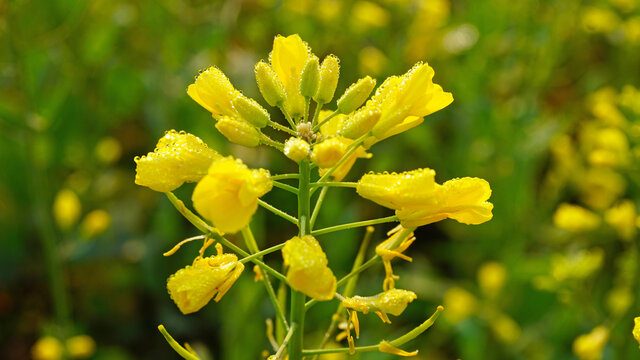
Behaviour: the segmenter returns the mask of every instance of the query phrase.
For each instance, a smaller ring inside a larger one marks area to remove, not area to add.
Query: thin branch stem
[[[298,189],[290,185],[289,185],[275,181],[273,181],[273,186],[276,187],[277,187],[290,192],[297,195],[298,193]]]
[[[358,183],[354,182],[317,182],[309,184],[311,185],[309,186],[313,188],[318,187],[344,187],[353,188],[357,187]]]
[[[298,225],[298,219],[271,205],[260,199],[258,199],[258,204],[266,209],[283,218],[291,222],[296,225]]]
[[[284,243],[271,248],[266,251],[260,251],[254,236],[248,224],[246,227],[242,229],[242,234],[247,246],[253,254],[250,256],[239,261],[242,263],[250,261],[252,256],[257,259],[262,260],[263,253],[269,253],[278,250],[284,246]],[[279,304],[274,290],[267,274],[263,274],[262,279],[269,297],[276,312],[277,317],[287,330],[289,327],[286,318],[282,309]]]
[[[311,120],[312,124],[317,124],[319,120],[319,116],[323,106],[325,105],[321,103],[316,103],[313,119]],[[316,126],[312,126],[312,130],[315,132],[317,128]]]
[[[266,135],[264,133],[260,132],[260,141],[264,144],[271,146],[281,151],[285,150],[284,149],[284,144],[280,142],[274,140],[270,138]]]
[[[277,251],[284,247],[285,243],[281,243],[281,244],[276,245],[266,249],[250,255],[239,260],[243,264],[253,260],[254,259],[263,257],[263,256]]]
[[[313,210],[312,215],[310,221],[310,227],[312,230],[314,226],[325,198],[327,192],[329,188],[327,187],[323,187],[319,195]]]
[[[276,180],[293,179],[297,179],[299,178],[299,174],[293,173],[289,174],[280,174],[271,176],[271,179],[275,181]]]
[[[341,113],[337,110],[335,111],[316,125],[312,127],[314,132],[318,130],[323,125],[337,115],[338,115]],[[315,123],[316,121],[315,120],[315,116],[314,119]],[[319,113],[320,112],[316,113],[319,114]]]
[[[198,356],[190,352],[179,344],[167,331],[163,325],[158,325],[158,329],[164,337],[168,344],[183,358],[187,360],[199,360]]]
[[[297,129],[296,128],[296,126],[290,115],[283,105],[279,107],[281,108],[280,109],[283,114],[293,130]]]
[[[191,223],[199,230],[204,233],[217,232],[215,228],[211,226],[207,223],[201,218],[189,210],[180,199],[179,199],[171,192],[165,192],[165,194],[170,201],[179,212]]]
[[[270,120],[266,123],[273,128],[287,133],[294,136],[297,136],[297,133],[293,130],[275,122],[271,120]]]
[[[390,216],[376,219],[375,219],[344,224],[325,228],[317,230],[311,232],[311,234],[315,236],[337,231],[345,230],[359,227],[379,224],[384,223],[398,221],[397,215]]]
[[[281,356],[289,342],[297,327],[297,324],[293,323],[289,330],[282,343],[280,347],[276,353],[275,356],[276,359],[280,359]]]

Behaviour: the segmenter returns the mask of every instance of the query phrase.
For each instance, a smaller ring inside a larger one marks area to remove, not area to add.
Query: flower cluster
[[[249,147],[265,144],[276,149],[298,165],[299,173],[271,175],[267,169],[250,169],[241,160],[219,154],[194,135],[172,130],[159,140],[154,152],[136,159],[136,183],[165,193],[178,210],[204,234],[181,242],[164,255],[170,255],[186,242],[203,239],[203,245],[192,264],[176,272],[167,281],[168,293],[183,314],[195,313],[212,300],[219,301],[243,272],[245,263],[254,262],[255,280],[263,282],[274,307],[277,326],[285,336],[274,340],[268,333],[275,352],[269,359],[282,359],[285,351],[290,360],[300,360],[302,356],[331,352],[381,351],[402,356],[416,355],[398,348],[430,327],[443,308],[439,307],[433,315],[414,330],[392,341],[381,340],[377,345],[357,347],[350,331],[360,332],[357,312],[377,314],[385,323],[390,323],[388,315],[399,316],[417,296],[413,291],[395,288],[398,277],[392,273],[391,262],[397,257],[411,261],[404,253],[415,239],[413,232],[415,228],[450,218],[464,224],[480,224],[492,219],[491,190],[487,181],[478,178],[464,177],[436,183],[434,170],[425,168],[399,173],[365,174],[356,182],[343,182],[358,158],[371,158],[370,148],[377,143],[421,124],[425,117],[450,105],[454,97],[433,81],[434,71],[427,63],[418,63],[403,75],[389,77],[375,90],[376,80],[367,76],[350,85],[337,100],[335,110],[322,110],[334,98],[339,76],[339,59],[330,54],[321,61],[298,35],[276,37],[268,61],[259,61],[255,67],[257,85],[266,103],[280,109],[289,127],[273,120],[259,103],[238,91],[220,69],[213,67],[201,72],[187,90],[188,95],[210,113],[216,121],[215,128],[231,142]],[[374,258],[362,263],[373,228],[368,229],[352,272],[338,280],[323,249],[322,236],[331,232],[386,222],[399,223],[377,247]],[[326,192],[332,187],[354,188],[361,197],[395,210],[395,216],[318,229],[313,228]],[[347,327],[348,348],[326,350],[324,341],[317,349],[303,349],[304,313],[318,301],[329,301],[338,298],[337,319],[346,308],[349,315]],[[281,242],[267,249],[260,250],[249,225],[259,205],[297,226],[297,234],[283,235]],[[382,261],[386,273],[382,293],[367,297],[352,294],[358,274],[377,261]],[[298,216],[291,215],[260,199],[274,187],[294,193],[298,198]],[[186,182],[197,182],[191,198],[197,215],[171,192]],[[160,330],[173,348],[185,358],[197,358],[196,354],[180,346],[161,325]],[[229,241],[224,235],[241,232],[247,250]],[[283,261],[275,267],[266,263],[265,256],[280,251]],[[280,289],[290,288],[289,301],[285,292],[275,293],[271,281],[280,281]],[[204,253],[213,242],[218,254],[206,257]],[[312,210],[311,199],[317,189],[320,193]],[[297,180],[297,187],[287,184],[284,180]],[[285,134],[269,135],[265,132],[274,130]],[[235,253],[224,253],[223,245]],[[290,317],[283,307],[288,303]]]

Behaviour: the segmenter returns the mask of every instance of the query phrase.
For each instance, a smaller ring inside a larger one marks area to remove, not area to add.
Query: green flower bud
[[[258,86],[261,93],[264,98],[270,106],[279,106],[285,99],[285,91],[284,87],[278,78],[276,73],[268,64],[263,61],[259,61],[255,66],[255,73]]]
[[[320,78],[317,92],[312,98],[319,104],[328,104],[332,99],[336,89],[339,77],[339,59],[333,55],[329,55],[324,59],[320,68]]]
[[[225,136],[230,142],[249,147],[254,147],[260,144],[260,133],[254,126],[246,122],[228,117],[223,117],[218,120],[215,126],[221,134]]]
[[[365,106],[357,111],[353,114],[345,119],[340,130],[341,135],[347,138],[356,139],[360,137],[372,129],[380,118],[381,112],[374,106]]]
[[[320,67],[318,58],[314,55],[309,58],[306,63],[301,73],[300,82],[300,93],[307,98],[313,97],[316,93],[318,89],[320,77]]]
[[[242,118],[251,124],[259,128],[265,127],[270,119],[270,116],[266,109],[265,109],[258,103],[254,100],[240,94],[234,98],[232,102],[234,107]]]
[[[336,105],[341,114],[348,114],[354,111],[364,103],[376,85],[376,80],[368,76],[366,76],[350,86],[338,100]]]

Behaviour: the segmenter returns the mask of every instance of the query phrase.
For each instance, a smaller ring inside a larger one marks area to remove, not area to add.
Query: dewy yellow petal
[[[320,301],[331,300],[334,296],[336,289],[336,279],[331,269],[327,266],[328,262],[324,252],[315,238],[310,235],[306,235],[301,238],[297,236],[288,240],[282,250],[283,257],[285,266],[289,267],[287,274],[287,281],[292,288]]]
[[[273,49],[270,55],[270,61],[273,69],[284,87],[286,93],[285,108],[293,118],[303,115],[304,111],[305,103],[304,97],[300,94],[300,76],[311,53],[309,48],[305,42],[296,34],[285,37],[278,35],[274,40]]]
[[[222,116],[236,117],[237,113],[232,104],[233,99],[238,95],[238,91],[233,86],[229,80],[219,68],[213,66],[203,71],[196,77],[195,83],[188,86],[187,93],[191,98],[213,114],[215,118]]]
[[[636,341],[640,344],[640,317],[635,317],[634,320],[634,327],[632,331],[632,334]]]
[[[214,162],[209,169],[208,174],[199,182],[194,190],[192,198],[195,209],[205,218],[213,222],[214,226],[221,231],[228,233],[236,232],[248,225],[254,212],[258,209],[257,199],[272,189],[272,183],[269,171],[262,169],[250,169],[240,161],[230,157],[226,157]]]
[[[400,218],[401,224],[405,227],[416,227],[439,221],[448,218],[453,219],[464,224],[480,224],[490,220],[493,216],[492,214],[493,204],[487,201],[492,193],[488,182],[482,179],[466,177],[453,179],[446,182],[442,185],[437,186],[434,196],[435,202],[424,204],[418,207],[401,209],[396,211],[396,215]]]
[[[371,312],[380,312],[384,318],[387,313],[396,316],[398,316],[406,309],[407,305],[417,298],[416,294],[411,291],[399,289],[391,289],[370,297],[355,296],[343,299],[341,304],[346,308],[361,312],[364,314]]]
[[[333,137],[328,139],[327,139],[320,143],[315,145],[312,151],[311,156],[312,162],[322,168],[329,168],[336,164],[342,157],[346,153],[348,145],[353,141],[342,137]]]
[[[183,314],[187,314],[195,312],[199,310],[203,307],[215,296],[215,302],[219,301],[226,292],[237,279],[244,269],[244,265],[237,261],[236,255],[232,254],[220,254],[204,258],[197,258],[192,265],[185,267],[169,277],[167,281],[167,288],[170,296]]]
[[[435,171],[428,168],[424,168],[401,173],[370,173],[365,175],[358,181],[357,190],[358,194],[363,197],[386,207],[397,210],[409,207],[413,208],[434,203],[434,191],[436,190],[435,175]]]
[[[160,192],[169,192],[179,187],[185,182],[197,182],[206,174],[209,167],[213,161],[221,157],[215,150],[211,149],[200,139],[192,134],[170,130],[158,142],[154,151],[149,153],[145,156],[135,158],[136,165],[136,172],[135,183]]]

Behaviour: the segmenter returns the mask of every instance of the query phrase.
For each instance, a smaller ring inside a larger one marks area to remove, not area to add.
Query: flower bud
[[[316,93],[318,89],[320,77],[320,70],[319,61],[316,56],[311,56],[307,61],[301,73],[300,82],[300,93],[307,98],[313,97]]]
[[[320,68],[320,78],[317,92],[312,98],[319,104],[325,104],[330,102],[334,95],[335,90],[337,86],[339,75],[339,59],[333,55],[329,55],[324,59]]]
[[[230,142],[249,147],[254,147],[260,144],[260,135],[258,130],[253,126],[248,123],[227,117],[223,117],[217,122],[215,126],[221,134],[225,136]]]
[[[380,118],[380,111],[374,106],[365,106],[357,111],[353,114],[345,119],[340,130],[341,135],[351,139],[356,139],[370,131]]]
[[[245,96],[239,94],[238,96],[233,99],[233,105],[234,107],[242,118],[251,124],[259,128],[265,127],[270,118],[270,116],[266,109],[265,109],[258,103],[254,100]]]
[[[255,73],[258,86],[261,93],[264,98],[270,106],[278,106],[285,100],[285,89],[272,68],[266,63],[260,60],[255,67]]]
[[[368,76],[366,76],[350,86],[338,100],[336,105],[341,114],[348,114],[354,111],[364,103],[376,85],[376,80]]]
[[[346,153],[346,149],[350,140],[340,137],[333,137],[322,142],[314,146],[311,157],[313,163],[317,165],[320,168],[332,168],[342,157]]]
[[[290,159],[296,162],[299,162],[308,156],[310,149],[309,143],[302,139],[294,137],[291,137],[285,142],[284,147],[284,154]]]

